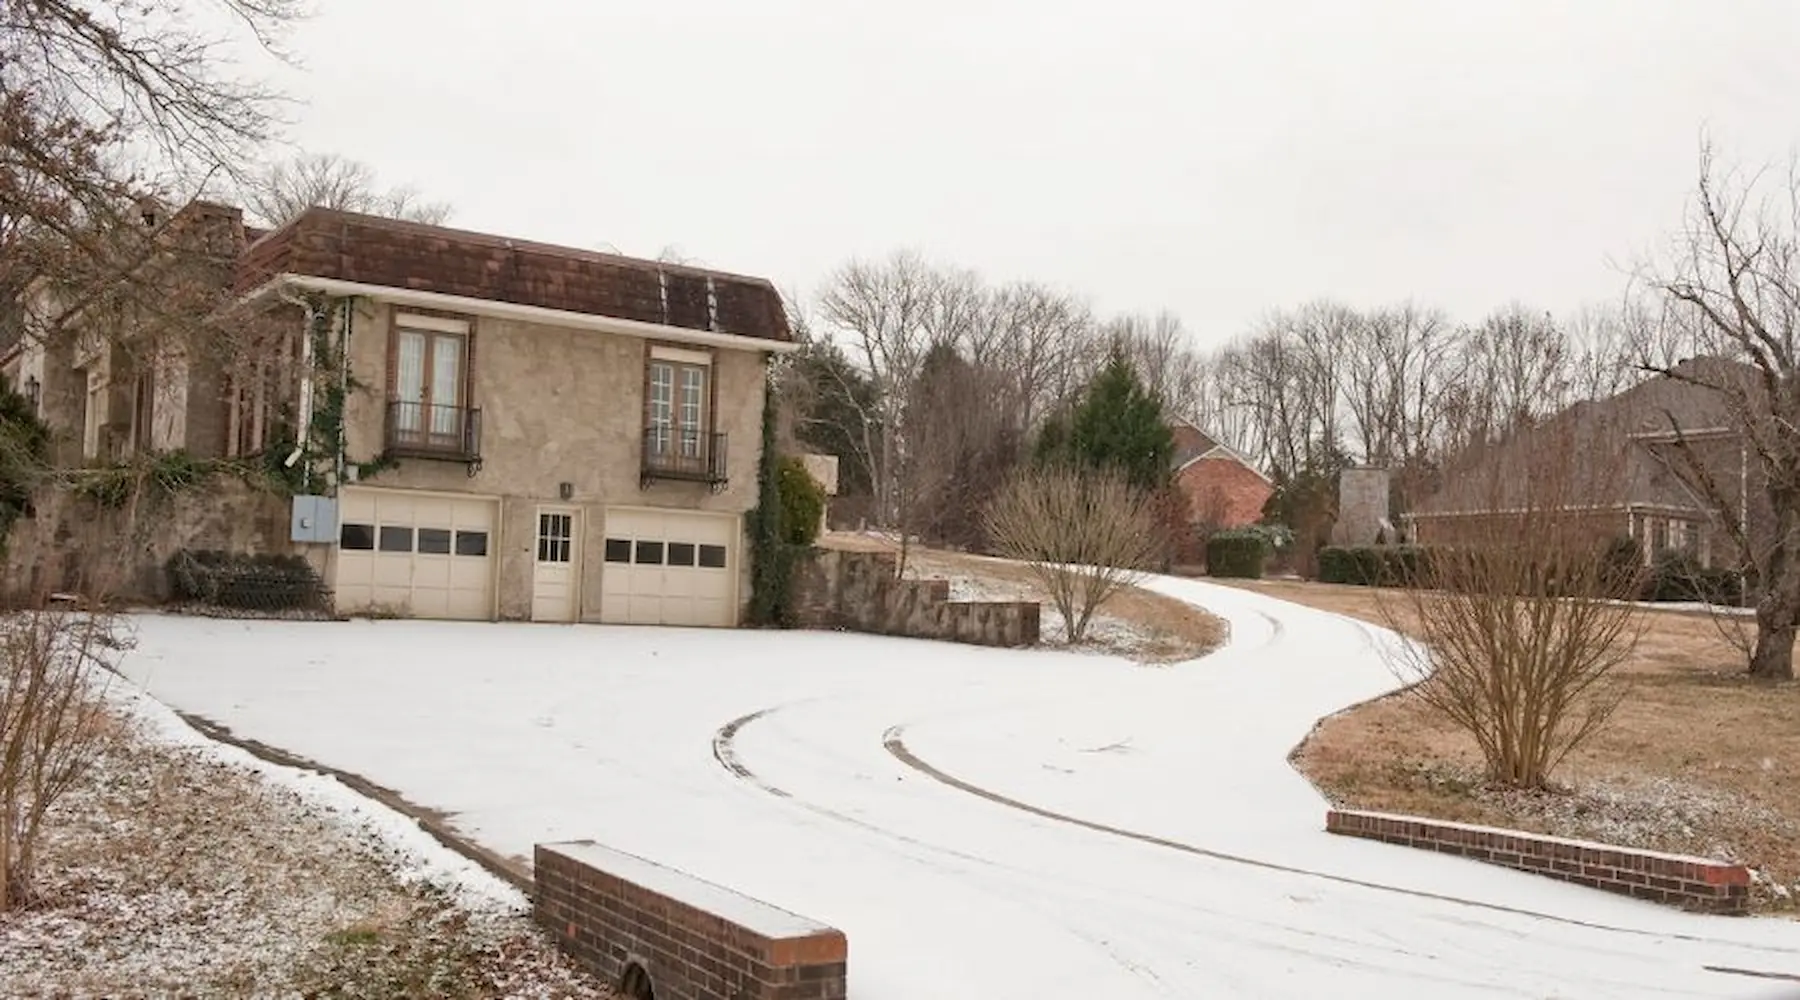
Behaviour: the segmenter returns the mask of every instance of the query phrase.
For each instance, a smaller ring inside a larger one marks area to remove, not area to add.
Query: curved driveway
[[[367,777],[447,814],[468,837],[507,854],[528,855],[534,841],[593,838],[844,928],[849,937],[854,1000],[932,998],[1433,996],[1642,997],[1795,995],[1795,984],[1712,971],[1709,967],[1800,974],[1800,925],[1783,921],[1697,917],[1470,862],[1322,834],[1323,801],[1284,759],[1319,716],[1392,687],[1383,630],[1247,592],[1160,578],[1151,586],[1204,605],[1232,622],[1233,643],[1212,657],[1172,667],[1142,667],[1099,656],[994,650],[846,634],[391,622],[283,623],[144,617],[125,671],[163,701],[279,747]]]

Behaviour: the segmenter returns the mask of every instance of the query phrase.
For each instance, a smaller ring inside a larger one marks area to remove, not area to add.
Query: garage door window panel
[[[375,527],[371,524],[345,522],[340,528],[340,545],[342,549],[353,551],[373,551],[375,547]]]
[[[384,525],[379,528],[379,549],[383,552],[408,553],[413,551],[413,529],[409,527]]]
[[[691,567],[695,565],[696,547],[693,543],[671,542],[667,546],[667,566]]]
[[[605,539],[604,558],[607,563],[630,564],[632,557],[632,544],[629,539],[613,538]]]
[[[455,555],[469,557],[486,557],[488,549],[488,533],[484,531],[457,531],[455,537]]]
[[[417,532],[417,550],[420,554],[439,555],[448,555],[451,551],[451,533],[448,529],[428,528],[419,528]]]
[[[634,562],[639,565],[662,565],[664,560],[664,547],[662,542],[641,540],[636,542]]]
[[[726,567],[726,550],[724,546],[703,544],[699,546],[698,554],[699,558],[699,565],[704,568],[716,568],[721,569]]]

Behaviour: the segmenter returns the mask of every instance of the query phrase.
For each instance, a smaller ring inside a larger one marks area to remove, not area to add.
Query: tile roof
[[[253,243],[242,256],[234,286],[239,293],[251,291],[279,274],[294,274],[516,304],[785,342],[793,340],[778,292],[767,280],[603,253],[315,207]]]

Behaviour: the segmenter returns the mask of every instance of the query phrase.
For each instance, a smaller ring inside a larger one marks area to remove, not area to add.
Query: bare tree
[[[414,186],[404,185],[383,188],[370,165],[329,153],[300,154],[266,167],[243,183],[240,193],[245,209],[267,226],[279,226],[314,206],[439,225],[452,213],[448,202],[426,201]],[[665,247],[664,257],[674,251]]]
[[[1153,315],[1132,314],[1118,317],[1105,324],[1100,333],[1109,343],[1118,345],[1145,383],[1147,390],[1161,402],[1168,413],[1193,420],[1200,406],[1204,382],[1202,361],[1179,317],[1172,312],[1165,310]]]
[[[1589,503],[1619,471],[1619,459],[1583,454],[1570,427],[1539,434],[1533,448],[1520,452],[1516,466],[1491,465],[1488,471],[1489,516],[1466,519],[1454,548],[1437,550],[1421,571],[1415,587],[1383,601],[1390,625],[1418,640],[1402,647],[1395,666],[1425,704],[1474,738],[1492,780],[1519,787],[1541,788],[1565,757],[1601,730],[1625,693],[1611,674],[1630,654],[1641,631],[1642,608],[1621,598],[1635,596],[1641,565],[1622,566],[1603,557],[1609,534]]]
[[[0,912],[29,905],[35,900],[34,881],[38,849],[51,808],[88,772],[114,732],[106,713],[100,674],[109,670],[125,642],[117,623],[105,613],[57,609],[19,612],[0,618]]]
[[[300,0],[177,0],[155,5],[92,2],[88,0],[36,0],[0,5],[0,303],[35,305],[14,315],[11,337],[45,341],[68,335],[78,317],[85,335],[116,343],[150,324],[194,329],[191,297],[170,292],[215,250],[206,239],[172,240],[166,230],[180,220],[156,206],[184,202],[222,176],[232,176],[272,130],[278,105],[272,94],[227,72],[223,50],[233,38],[203,34],[191,25],[217,14],[255,41],[271,47],[303,9]],[[170,266],[171,257],[195,258],[194,265]],[[108,325],[126,315],[129,325]]]
[[[1749,517],[1722,517],[1723,529],[1757,587],[1756,640],[1749,659],[1749,674],[1758,678],[1792,680],[1795,637],[1800,628],[1800,163],[1791,164],[1779,184],[1764,172],[1747,176],[1717,167],[1709,146],[1702,151],[1697,192],[1686,225],[1668,262],[1648,272],[1648,281],[1670,304],[1664,320],[1687,325],[1709,363],[1672,366],[1642,351],[1641,367],[1716,393],[1744,460],[1740,483],[1731,483],[1707,454],[1706,442],[1721,429],[1684,426],[1675,413],[1666,416],[1686,478],[1716,510],[1732,511],[1734,499],[1754,489],[1770,523],[1754,524]]]
[[[1095,611],[1121,589],[1133,583],[1160,555],[1160,541],[1149,497],[1134,489],[1120,475],[1054,466],[1022,472],[1001,489],[987,509],[988,529],[1000,554],[1025,562],[1066,623],[1068,642],[1082,642]]]

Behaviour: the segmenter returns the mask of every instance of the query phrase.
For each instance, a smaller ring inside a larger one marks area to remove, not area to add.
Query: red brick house
[[[1171,426],[1175,444],[1174,457],[1175,483],[1188,501],[1189,522],[1198,532],[1243,527],[1260,522],[1264,506],[1274,491],[1273,482],[1239,452],[1217,441],[1190,423],[1177,419]]]

